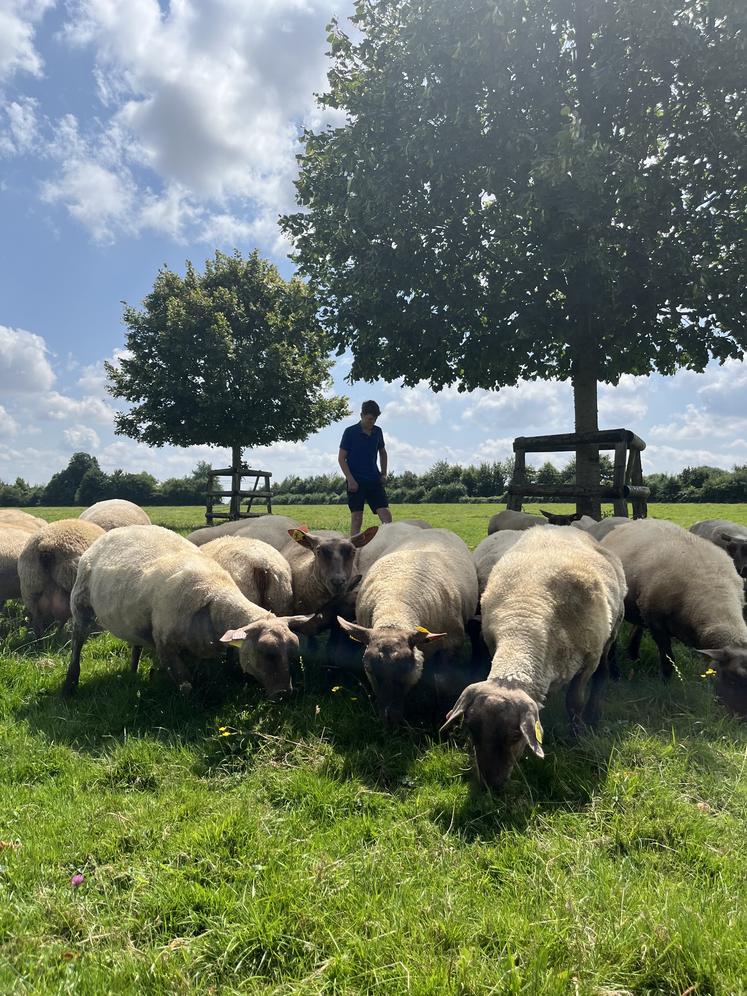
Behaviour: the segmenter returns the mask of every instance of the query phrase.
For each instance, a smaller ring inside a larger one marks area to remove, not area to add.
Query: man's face
[[[361,412],[361,422],[365,431],[370,432],[377,421],[378,415],[371,413],[365,413]]]

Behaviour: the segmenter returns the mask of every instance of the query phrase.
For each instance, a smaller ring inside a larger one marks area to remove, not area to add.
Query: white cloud
[[[35,99],[27,97],[22,97],[7,104],[4,109],[7,120],[6,131],[0,131],[0,154],[12,155],[28,153],[34,149],[38,135],[37,109],[38,103]]]
[[[77,424],[63,431],[63,435],[66,441],[77,450],[82,448],[91,449],[97,449],[100,445],[100,438],[94,429],[81,424]]]
[[[38,77],[42,75],[43,61],[36,49],[34,43],[36,27],[46,11],[55,5],[55,0],[4,0],[0,6],[0,82],[10,79],[16,72],[23,72]]]
[[[573,429],[573,417],[570,385],[556,381],[522,381],[518,385],[497,391],[476,391],[469,396],[474,400],[462,414],[463,419],[505,427],[508,423],[523,425],[522,434],[530,434],[527,429],[541,427],[543,432],[567,432]]]
[[[628,374],[622,376],[617,386],[600,385],[598,411],[600,428],[630,428],[632,423],[638,422],[646,416],[649,407],[647,394],[651,383],[651,378],[643,376],[636,377]]]
[[[55,381],[55,375],[50,364],[44,339],[36,334],[23,330],[0,325],[0,391],[14,394],[41,393],[50,389]]]
[[[741,360],[728,360],[722,365],[709,367],[701,376],[701,383],[696,391],[705,408],[712,412],[724,415],[736,416],[747,411],[747,365]]]
[[[432,425],[438,422],[441,418],[441,410],[436,396],[426,388],[419,386],[415,388],[401,388],[398,399],[387,403],[382,410],[382,418],[397,418],[414,419]]]
[[[12,437],[17,434],[19,427],[17,422],[1,404],[0,406],[0,436],[5,437]]]
[[[90,420],[111,425],[114,417],[114,409],[101,399],[94,396],[87,396],[79,399],[75,399],[57,392],[52,392],[43,399],[42,407],[46,416],[51,419],[61,421],[66,421],[73,418]]]
[[[242,240],[260,241],[278,253],[285,248],[276,226],[277,214],[293,206],[299,130],[305,123],[319,129],[332,117],[316,107],[312,93],[326,88],[325,25],[334,13],[351,5],[343,0],[197,0],[179,0],[163,10],[157,0],[133,0],[123,5],[107,0],[78,0],[61,36],[72,46],[92,48],[95,60],[94,76],[99,98],[109,114],[92,126],[83,151],[79,142],[62,155],[56,143],[60,173],[43,187],[46,200],[61,203],[100,241],[149,228],[179,239],[190,237],[223,245]],[[86,188],[92,189],[92,206],[85,196]]]

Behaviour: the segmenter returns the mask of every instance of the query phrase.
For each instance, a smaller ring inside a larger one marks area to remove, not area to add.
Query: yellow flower
[[[701,677],[705,678],[714,676],[717,673],[715,669],[709,667],[705,672],[701,674]]]

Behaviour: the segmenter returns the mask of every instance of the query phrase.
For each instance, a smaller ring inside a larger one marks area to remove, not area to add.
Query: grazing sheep
[[[278,615],[290,614],[293,599],[292,578],[290,567],[286,559],[275,549],[263,541],[241,536],[224,536],[211,541],[200,548],[202,553],[212,558],[229,573],[244,596],[252,602]]]
[[[290,517],[282,515],[263,515],[252,519],[247,518],[225,522],[216,526],[204,527],[194,531],[187,536],[188,540],[197,546],[201,546],[217,538],[227,535],[242,535],[252,538],[261,540],[279,550],[288,542],[288,529],[298,527],[299,523]]]
[[[626,525],[635,520],[624,517],[616,516],[609,516],[597,522],[587,530],[599,543],[606,536],[615,529],[621,526]]]
[[[577,735],[583,723],[594,724],[597,720],[606,659],[623,617],[625,586],[622,564],[582,532],[554,527],[541,532],[528,531],[494,566],[482,600],[483,633],[493,660],[488,679],[468,686],[447,716],[442,733],[463,721],[472,737],[479,777],[489,788],[500,789],[527,745],[538,757],[544,757],[539,711],[550,689],[568,684],[566,703],[572,732]],[[591,677],[592,686],[587,705],[583,704],[585,688]]]
[[[289,539],[281,551],[291,567],[295,612],[313,612],[318,610],[333,597],[341,596],[347,591],[356,572],[357,551],[370,542],[376,535],[379,527],[373,526],[361,533],[348,538],[335,531],[323,530],[312,533],[300,528],[290,529],[288,533]]]
[[[182,658],[188,653],[197,657],[213,657],[224,650],[227,643],[239,647],[241,668],[259,681],[270,698],[292,690],[290,660],[298,654],[298,632],[316,633],[319,620],[304,616],[276,616],[245,598],[227,571],[185,539],[158,526],[128,526],[108,532],[81,557],[77,579],[71,597],[73,622],[72,653],[63,694],[73,693],[79,682],[81,649],[95,621],[133,646],[132,669],[136,671],[142,645],[154,646],[161,663],[185,694],[191,690],[190,676]]]
[[[615,553],[622,561],[627,580],[626,619],[639,627],[647,626],[657,646],[663,678],[670,678],[673,672],[671,639],[676,639],[688,646],[699,650],[718,661],[721,670],[747,673],[747,626],[743,618],[744,586],[728,554],[714,544],[668,521],[645,519],[633,521],[623,528],[615,529],[604,538],[601,546]],[[633,657],[637,656],[639,637],[631,646]]]
[[[18,560],[23,549],[29,538],[29,533],[22,528],[4,528],[0,522],[0,608],[1,610],[6,600],[18,598],[22,595],[18,570]]]
[[[439,656],[444,657],[458,652],[463,645],[466,623],[474,615],[478,595],[477,576],[470,552],[465,543],[450,530],[433,528],[405,541],[395,550],[375,562],[363,580],[357,600],[356,624],[338,617],[341,627],[355,640],[364,644],[363,667],[375,694],[384,719],[392,725],[403,719],[406,695],[423,675],[424,652],[430,655],[440,640]]]
[[[597,520],[587,515],[583,515],[569,524],[578,529],[585,531],[589,531],[598,524]]]
[[[501,530],[525,530],[533,527],[548,525],[545,521],[537,516],[532,515],[519,511],[506,509],[491,516],[488,524],[487,533],[489,535]]]
[[[728,520],[718,519],[711,519],[697,522],[690,527],[690,532],[712,542],[717,546],[725,550],[734,562],[738,574],[747,581],[747,527]]]
[[[473,552],[472,556],[477,571],[479,594],[482,596],[492,569],[500,558],[522,537],[524,531],[506,529],[493,533],[480,542]]]
[[[0,509],[0,527],[11,526],[24,529],[28,532],[34,532],[44,528],[47,524],[46,520],[34,516],[19,509],[9,508]]]
[[[363,577],[375,562],[383,556],[397,549],[404,541],[409,540],[417,541],[417,537],[423,537],[423,529],[411,522],[399,521],[379,527],[377,534],[369,543],[359,550],[356,561],[356,569]]]
[[[22,598],[29,613],[32,627],[37,638],[41,638],[46,628],[53,622],[63,623],[71,617],[70,594],[75,582],[78,563],[81,556],[105,531],[93,522],[83,522],[78,519],[62,519],[47,525],[41,530],[30,535],[18,559],[18,570]]]
[[[110,499],[95,503],[79,515],[79,519],[97,524],[106,531],[129,525],[148,525],[151,521],[146,512],[139,506],[131,501],[120,499]]]

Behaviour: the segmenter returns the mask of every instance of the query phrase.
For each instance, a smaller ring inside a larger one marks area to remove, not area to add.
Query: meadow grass
[[[659,681],[654,646],[645,638],[641,664],[608,689],[600,730],[574,743],[568,739],[561,697],[551,698],[544,713],[546,758],[523,757],[502,797],[474,790],[465,742],[442,742],[429,730],[384,731],[363,690],[350,681],[331,690],[316,660],[307,657],[294,700],[272,705],[224,663],[196,666],[194,694],[186,701],[144,661],[139,675],[129,674],[127,647],[106,633],[92,638],[84,649],[79,694],[69,703],[58,698],[69,651],[64,636],[32,640],[16,603],[0,621],[0,993],[525,994],[734,994],[747,992],[747,857],[745,853],[747,737],[743,726],[721,710],[697,655],[677,648],[678,677],[668,686]],[[395,517],[416,516],[456,529],[473,547],[482,537],[492,506],[395,507]],[[684,524],[713,515],[747,522],[746,506],[670,505],[651,508]],[[321,528],[347,525],[344,506],[277,508]],[[185,533],[202,522],[201,509],[150,509],[153,520]]]

